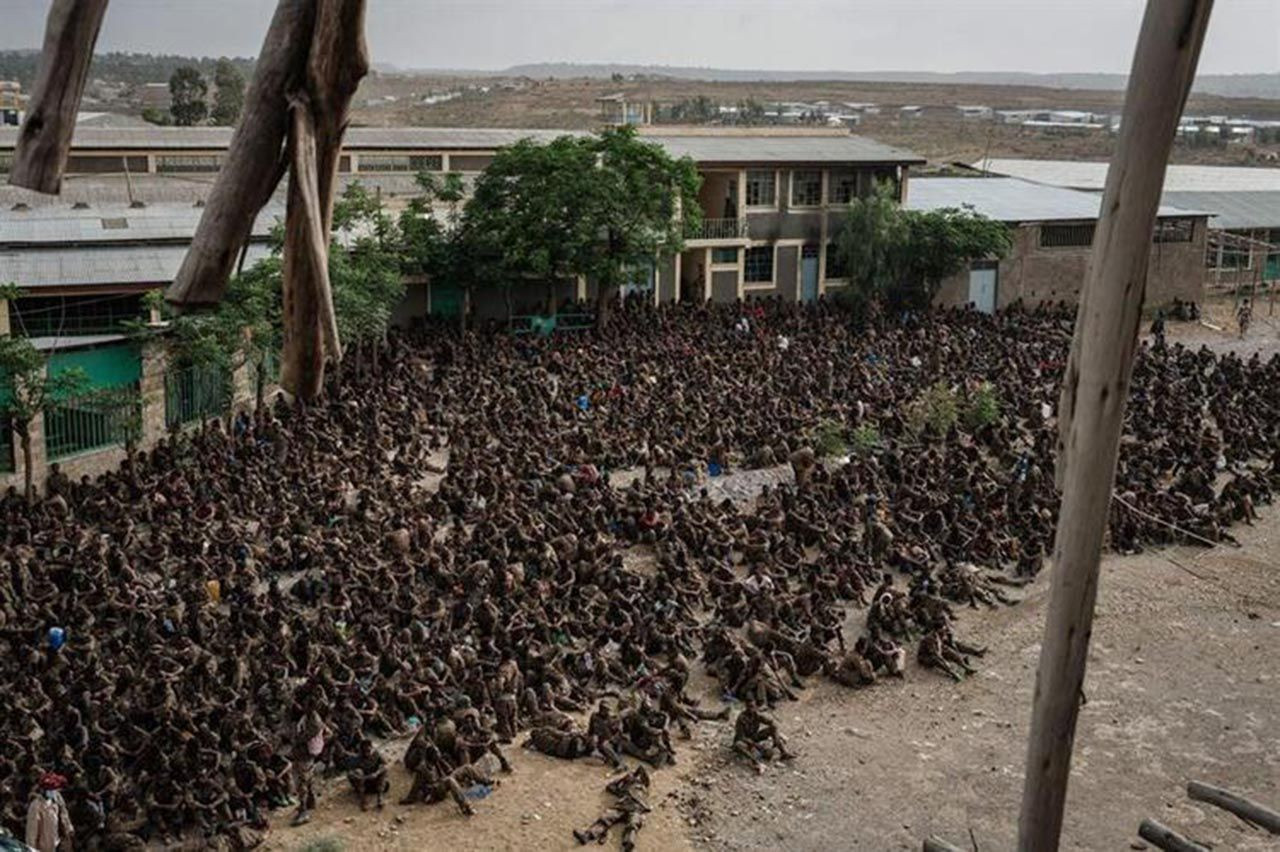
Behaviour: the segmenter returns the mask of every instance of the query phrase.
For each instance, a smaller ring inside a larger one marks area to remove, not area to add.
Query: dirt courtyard
[[[653,772],[652,813],[638,838],[640,850],[917,850],[930,834],[985,852],[1014,848],[1031,700],[1051,571],[1047,569],[1012,608],[960,612],[958,634],[990,648],[976,675],[958,685],[912,665],[907,678],[855,692],[814,678],[799,702],[780,705],[776,714],[799,758],[758,775],[728,756],[731,723],[701,723],[692,742],[679,743],[679,764]],[[1081,710],[1064,833],[1064,850],[1136,849],[1138,822],[1153,817],[1215,849],[1275,850],[1276,840],[1217,809],[1191,802],[1183,792],[1189,779],[1220,785],[1275,808],[1280,805],[1280,671],[1274,663],[1280,629],[1280,509],[1266,508],[1258,525],[1234,530],[1242,547],[1172,548],[1104,560],[1086,687],[1088,704]],[[277,813],[266,849],[299,850],[318,839],[335,838],[345,850],[564,850],[578,848],[570,831],[588,825],[609,802],[602,789],[611,775],[600,761],[560,761],[511,747],[515,771],[465,819],[450,805],[402,807],[396,804],[409,782],[398,763],[392,770],[393,788],[385,811],[360,813],[341,779],[330,782],[311,825],[288,829],[288,813]],[[1278,327],[1266,316],[1243,341],[1194,323],[1170,324],[1169,338],[1193,345],[1269,354],[1280,349]],[[855,637],[865,614],[851,609],[846,635]],[[696,691],[710,707],[719,706],[704,678]],[[1222,321],[1230,312],[1214,304],[1207,313]],[[398,760],[404,742],[387,750]]]

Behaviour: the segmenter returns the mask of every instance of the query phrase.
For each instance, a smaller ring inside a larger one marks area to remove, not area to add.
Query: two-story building
[[[663,129],[643,134],[676,156],[688,156],[696,162],[703,180],[699,195],[703,218],[700,228],[686,235],[686,248],[680,255],[659,261],[653,294],[658,301],[707,299],[721,301],[777,296],[791,301],[811,301],[848,280],[833,244],[843,210],[853,198],[870,194],[878,181],[892,184],[900,201],[907,197],[909,167],[926,162],[917,155],[836,129]]]

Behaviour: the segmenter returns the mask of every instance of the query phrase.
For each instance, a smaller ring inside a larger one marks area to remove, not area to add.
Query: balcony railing
[[[686,228],[685,240],[724,240],[745,239],[748,235],[747,220],[735,218],[723,219],[703,219],[699,225]]]

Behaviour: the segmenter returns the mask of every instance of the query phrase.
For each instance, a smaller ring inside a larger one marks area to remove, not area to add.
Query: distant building
[[[0,126],[16,126],[20,125],[25,102],[25,98],[22,94],[20,82],[0,80]]]
[[[640,126],[652,124],[653,118],[653,102],[645,100],[629,99],[625,93],[616,93],[599,97],[595,100],[600,110],[600,116],[603,123],[609,126],[618,126],[627,125]]]
[[[923,115],[923,107],[918,105],[904,105],[899,107],[898,114],[900,119],[907,119],[912,120],[921,118]]]
[[[990,106],[980,105],[957,105],[956,110],[963,119],[976,120],[983,120],[993,118],[993,110]]]
[[[139,102],[143,108],[151,108],[163,110],[168,110],[172,104],[172,99],[168,83],[151,82],[142,84],[138,89]]]

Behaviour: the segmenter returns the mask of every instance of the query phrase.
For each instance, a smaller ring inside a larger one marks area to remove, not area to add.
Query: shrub
[[[854,430],[851,437],[852,447],[854,454],[864,456],[879,448],[882,443],[880,433],[874,425],[864,424]]]
[[[943,381],[939,380],[924,390],[908,405],[905,418],[908,428],[918,436],[928,433],[938,436],[945,436],[956,423],[959,415],[959,408],[955,391]]]
[[[343,852],[344,848],[342,843],[339,839],[332,837],[323,837],[311,841],[301,847],[299,852]]]
[[[1000,404],[998,395],[993,385],[989,382],[984,382],[969,394],[964,414],[964,425],[971,431],[976,431],[994,423],[1000,418]]]
[[[848,451],[844,438],[844,430],[840,423],[829,419],[823,419],[816,428],[814,438],[815,451],[819,457],[843,456]]]

